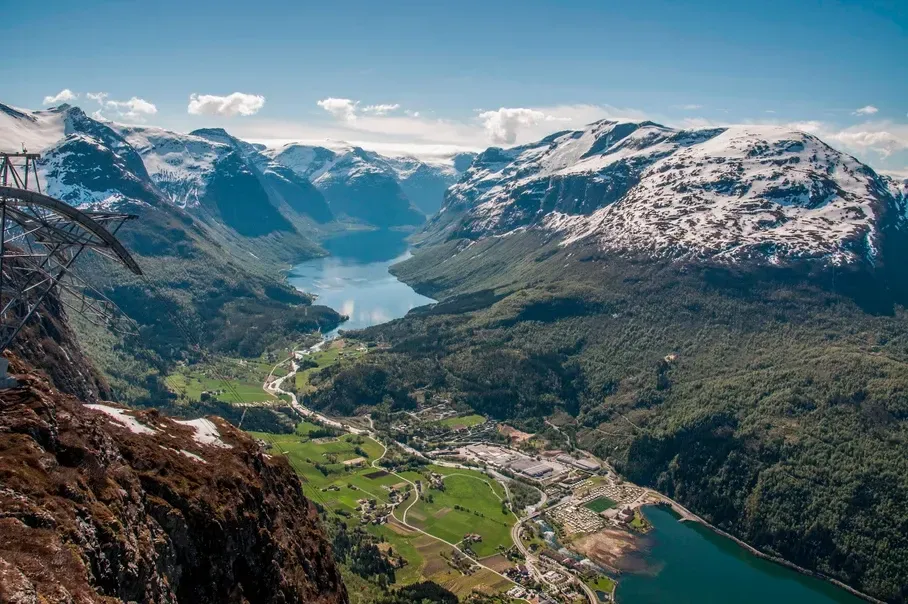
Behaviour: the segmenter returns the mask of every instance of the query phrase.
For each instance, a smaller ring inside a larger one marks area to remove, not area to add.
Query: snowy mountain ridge
[[[199,205],[201,196],[204,192],[209,174],[213,172],[216,162],[232,151],[229,145],[212,141],[202,137],[189,134],[179,134],[158,128],[123,126],[118,129],[124,137],[141,155],[150,176],[167,195],[172,203],[181,207],[195,207]]]
[[[75,205],[103,204],[107,206],[130,195],[113,187],[103,187],[93,176],[101,155],[111,154],[102,161],[122,166],[120,178],[141,182],[170,204],[194,212],[209,210],[235,224],[243,203],[259,203],[263,196],[291,220],[300,217],[317,225],[341,219],[382,227],[420,224],[440,207],[446,188],[455,182],[473,155],[458,155],[429,162],[410,157],[389,157],[346,144],[335,149],[294,144],[275,149],[243,141],[218,128],[205,128],[186,134],[153,127],[103,122],[88,117],[80,109],[65,105],[45,110],[33,111],[0,105],[0,149],[17,150],[24,146],[41,154],[50,191]],[[68,139],[75,135],[86,137],[78,141]],[[88,156],[95,154],[95,167]],[[225,202],[234,190],[234,200]]]
[[[640,253],[658,257],[733,259],[755,257],[774,263],[794,257],[823,258],[832,263],[848,263],[862,258],[873,262],[877,255],[879,235],[885,228],[908,229],[905,187],[808,134],[783,128],[754,126],[682,131],[651,123],[599,121],[581,130],[557,133],[532,144],[505,150],[493,148],[479,155],[461,180],[449,190],[441,215],[435,222],[451,235],[478,239],[530,228],[545,230],[560,238],[563,246],[584,241],[617,253]]]
[[[293,143],[289,143],[279,147],[266,150],[264,154],[309,180],[320,190],[330,189],[336,183],[345,183],[349,186],[356,186],[361,182],[371,179],[384,180],[393,180],[414,205],[425,214],[431,215],[439,209],[445,190],[459,179],[464,168],[463,162],[457,160],[462,156],[472,161],[473,154],[457,154],[431,162],[409,156],[388,156],[349,145],[336,146],[331,148]]]

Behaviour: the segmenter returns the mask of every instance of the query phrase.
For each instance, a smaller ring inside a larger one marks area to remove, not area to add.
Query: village
[[[464,577],[483,588],[534,604],[599,604],[614,600],[617,570],[608,559],[601,559],[587,541],[609,539],[613,533],[630,539],[649,528],[639,508],[660,501],[657,494],[622,480],[606,462],[573,447],[553,446],[547,436],[527,433],[475,413],[436,394],[430,399],[418,396],[416,409],[398,411],[384,418],[360,417],[329,418],[302,406],[294,395],[292,404],[306,419],[313,437],[285,445],[302,457],[299,468],[314,485],[321,483],[322,498],[337,514],[357,519],[360,525],[379,532],[399,553],[406,544],[421,543],[417,556],[435,556],[448,570],[432,562],[430,577]],[[328,355],[340,353],[334,345],[329,351],[318,345],[295,355],[289,376],[268,381],[269,392],[291,395],[280,386],[305,364],[314,365]],[[347,435],[323,437],[320,426]],[[396,461],[387,465],[382,458],[392,455]],[[412,541],[421,535],[437,541]],[[523,492],[518,505],[515,492]],[[418,560],[406,567],[419,568]]]

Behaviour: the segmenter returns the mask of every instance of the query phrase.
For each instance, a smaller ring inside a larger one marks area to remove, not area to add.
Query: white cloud
[[[397,103],[389,104],[377,104],[361,106],[361,101],[343,98],[328,97],[324,99],[317,101],[317,105],[329,113],[335,118],[347,122],[354,122],[362,115],[381,116],[385,116],[400,109],[401,105]],[[418,117],[420,113],[407,110],[403,112],[410,117]]]
[[[329,145],[325,141],[343,141],[376,151],[397,154],[410,154],[424,157],[448,154],[461,150],[480,151],[489,146],[489,133],[479,116],[467,120],[439,118],[430,113],[405,109],[385,115],[364,112],[361,101],[330,97],[317,102],[319,106],[337,119],[329,121],[311,122],[255,119],[236,126],[231,131],[236,135],[248,140],[274,145],[295,141],[321,141],[313,144]],[[527,120],[516,131],[514,144],[522,144],[537,140],[558,130],[582,127],[586,124],[602,119],[623,120],[642,120],[648,118],[643,112],[632,109],[621,109],[606,105],[560,105],[528,108],[542,114],[543,119],[531,126],[534,120]]]
[[[908,166],[901,169],[888,169],[877,170],[878,173],[886,175],[898,180],[908,181]]]
[[[878,108],[872,105],[868,105],[858,109],[853,112],[853,115],[872,115],[878,113]]]
[[[512,144],[516,142],[519,130],[536,126],[544,122],[572,121],[572,117],[551,115],[541,111],[528,108],[503,108],[493,111],[487,111],[480,113],[478,117],[482,122],[484,128],[491,142],[498,144]]]
[[[703,105],[699,104],[685,104],[683,105],[679,105],[673,106],[677,109],[688,111],[698,110],[703,108]]]
[[[317,105],[331,114],[336,118],[349,122],[356,120],[356,111],[359,101],[353,101],[349,99],[329,97],[325,99],[317,101]]]
[[[157,114],[157,109],[155,105],[143,99],[134,96],[126,101],[120,101],[110,100],[104,102],[105,107],[115,111],[123,117],[130,119],[139,119],[145,116]]]
[[[124,101],[108,100],[109,94],[105,92],[98,92],[94,93],[86,93],[87,98],[95,101],[100,105],[100,109],[92,113],[92,117],[100,121],[108,121],[115,119],[138,122],[143,122],[149,116],[157,114],[157,108],[154,104],[136,96]]]
[[[789,128],[810,134],[820,135],[828,129],[828,126],[822,122],[815,120],[808,120],[806,121],[802,121],[790,122],[783,125]]]
[[[74,93],[69,89],[67,88],[52,96],[45,96],[43,100],[43,105],[57,105],[63,103],[72,101],[78,99],[78,94]]]
[[[400,108],[400,105],[395,103],[396,104],[385,104],[369,105],[362,108],[363,113],[370,113],[376,115],[385,115],[390,112],[394,111]]]
[[[685,129],[695,129],[712,128],[720,125],[716,122],[707,118],[697,117],[692,117],[688,118],[684,118],[680,123],[680,126]]]
[[[829,134],[824,137],[840,144],[845,147],[859,151],[874,151],[884,158],[888,157],[894,153],[908,149],[908,125],[882,123],[876,124],[864,124]]]
[[[250,116],[259,112],[265,104],[265,96],[236,92],[225,96],[191,93],[187,109],[188,113],[194,115],[213,115],[229,117],[240,116]]]

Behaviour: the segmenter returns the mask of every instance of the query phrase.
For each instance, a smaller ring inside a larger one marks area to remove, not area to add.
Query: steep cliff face
[[[304,498],[298,479],[285,459],[266,455],[255,441],[220,419],[177,422],[154,411],[134,412],[111,405],[86,405],[56,389],[15,357],[10,368],[20,387],[0,391],[0,602],[92,602],[216,603],[293,602],[328,604],[347,602],[345,589],[312,505]]]
[[[53,293],[44,299],[40,307],[32,316],[11,344],[11,350],[26,364],[50,380],[53,386],[86,402],[95,402],[99,399],[108,399],[111,395],[109,385],[88,359],[66,319],[64,308],[57,294]],[[8,277],[11,281],[19,279],[27,272],[16,270],[20,264],[8,260]],[[18,318],[24,317],[25,308],[21,304],[12,309]]]

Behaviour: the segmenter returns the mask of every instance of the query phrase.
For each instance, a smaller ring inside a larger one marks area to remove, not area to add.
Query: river
[[[646,604],[663,602],[709,604],[827,604],[840,603],[857,604],[864,601],[830,583],[800,573],[752,554],[732,541],[695,522],[680,522],[673,512],[663,508],[649,507],[644,512],[654,527],[647,539],[648,545],[640,561],[646,568],[633,572],[624,572],[619,580],[617,599],[620,604]]]
[[[404,316],[410,309],[434,302],[431,298],[421,295],[392,275],[388,270],[390,266],[411,256],[405,233],[390,231],[358,231],[324,241],[323,246],[331,255],[327,257],[307,261],[294,267],[288,276],[289,283],[301,291],[317,295],[317,303],[328,306],[350,318],[338,327],[347,330],[364,328]],[[332,337],[334,332],[325,335]]]

